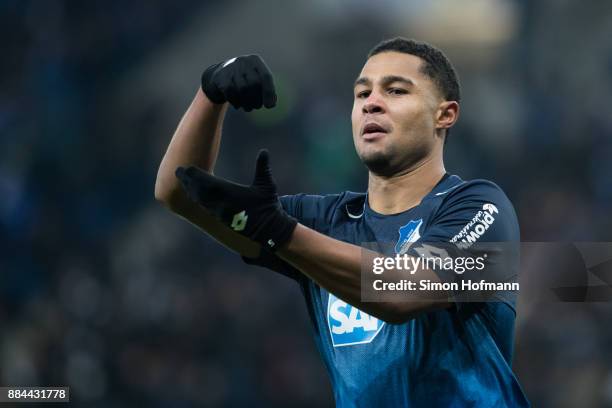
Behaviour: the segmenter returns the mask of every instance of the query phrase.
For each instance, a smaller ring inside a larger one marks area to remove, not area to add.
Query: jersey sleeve
[[[299,194],[295,195],[280,196],[280,201],[283,208],[288,214],[297,219],[300,224],[320,232],[325,233],[330,224],[333,214],[342,198],[343,194],[325,195],[316,195]],[[242,257],[243,261],[248,264],[260,266],[273,270],[299,282],[303,282],[306,278],[301,272],[268,250],[262,249],[258,258],[253,258]]]
[[[443,198],[438,208],[421,238],[419,243],[430,244],[435,247],[437,242],[455,257],[470,257],[474,259],[486,256],[485,268],[478,272],[463,272],[459,274],[453,271],[438,274],[443,281],[478,280],[484,279],[493,282],[506,282],[518,279],[520,232],[516,214],[510,201],[501,189],[493,183],[483,180],[476,180],[467,183]],[[479,299],[486,297],[488,293],[454,292],[453,297],[455,301]],[[512,304],[516,293],[494,292],[493,296]]]
[[[443,242],[473,244],[477,242],[506,242],[519,241],[520,235],[517,217],[512,204],[502,190],[493,183],[483,180],[476,180],[466,184],[452,192],[443,199],[421,240],[423,242]]]

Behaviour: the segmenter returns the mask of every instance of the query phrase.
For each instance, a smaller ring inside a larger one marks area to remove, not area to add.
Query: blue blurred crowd
[[[70,385],[76,406],[325,406],[333,403],[326,373],[311,341],[307,315],[296,284],[271,272],[245,265],[236,256],[161,207],[152,197],[157,167],[173,131],[198,84],[198,77],[184,78],[192,92],[182,95],[182,106],[171,99],[147,100],[147,87],[164,93],[169,80],[148,76],[143,89],[129,87],[129,104],[124,101],[128,79],[145,71],[166,44],[175,44],[196,17],[219,15],[221,8],[237,8],[241,2],[121,2],[19,1],[0,1],[1,62],[0,80],[0,385]],[[537,3],[511,2],[517,14],[513,38],[491,49],[481,45],[482,62],[475,64],[461,45],[442,46],[457,66],[463,86],[462,116],[446,147],[447,170],[467,178],[490,178],[503,187],[518,211],[523,241],[612,241],[612,119],[608,101],[612,88],[612,11],[610,2],[547,1]],[[278,73],[279,108],[251,114],[229,111],[218,168],[221,175],[243,182],[249,181],[256,150],[265,145],[271,150],[273,168],[282,193],[322,193],[364,189],[367,175],[353,151],[350,129],[351,85],[369,48],[383,38],[398,34],[366,13],[354,13],[352,19],[327,20],[306,37],[315,74],[309,76],[281,69]],[[552,303],[519,306],[514,368],[535,407],[612,407],[611,305],[607,303]]]

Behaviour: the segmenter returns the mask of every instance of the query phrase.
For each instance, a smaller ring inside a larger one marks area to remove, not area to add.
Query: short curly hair
[[[444,53],[435,47],[426,43],[400,37],[385,40],[376,45],[367,55],[368,59],[373,56],[383,52],[392,51],[404,53],[416,56],[422,59],[424,63],[421,67],[420,71],[428,77],[432,79],[443,96],[445,100],[459,102],[461,97],[460,92],[460,84],[455,70],[451,63]]]

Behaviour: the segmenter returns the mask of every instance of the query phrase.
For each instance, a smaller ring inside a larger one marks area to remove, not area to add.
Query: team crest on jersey
[[[412,220],[405,225],[399,228],[399,238],[396,244],[395,249],[396,254],[404,254],[410,247],[410,245],[420,239],[420,228],[423,222],[422,218],[417,220]]]
[[[373,341],[384,325],[384,321],[378,319],[365,313],[340,299],[330,293],[329,296],[327,316],[328,324],[332,340],[333,346],[337,347],[369,343]]]

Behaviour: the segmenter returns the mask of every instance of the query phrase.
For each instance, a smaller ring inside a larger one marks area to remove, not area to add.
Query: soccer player
[[[410,298],[408,291],[404,302],[362,302],[361,293],[362,242],[395,243],[395,253],[402,253],[413,242],[455,242],[469,235],[472,239],[494,242],[519,240],[519,229],[513,206],[499,187],[486,180],[467,181],[446,172],[443,162],[444,143],[459,114],[460,88],[453,66],[441,51],[428,44],[400,38],[382,42],[373,48],[354,84],[354,101],[351,120],[355,149],[369,172],[368,193],[345,192],[326,196],[302,194],[278,197],[266,150],[259,152],[253,181],[250,186],[239,185],[212,175],[220,143],[222,124],[228,105],[246,110],[274,107],[276,99],[271,72],[259,56],[241,56],[209,67],[202,75],[202,87],[180,122],[160,166],[155,191],[156,199],[242,256],[247,263],[268,267],[296,280],[302,288],[314,329],[315,341],[329,373],[337,407],[520,407],[529,405],[511,369],[515,312],[513,297],[499,302],[459,302],[450,294]],[[419,275],[438,282],[442,279],[434,270],[422,269]],[[489,213],[487,228],[472,232],[485,213]]]

